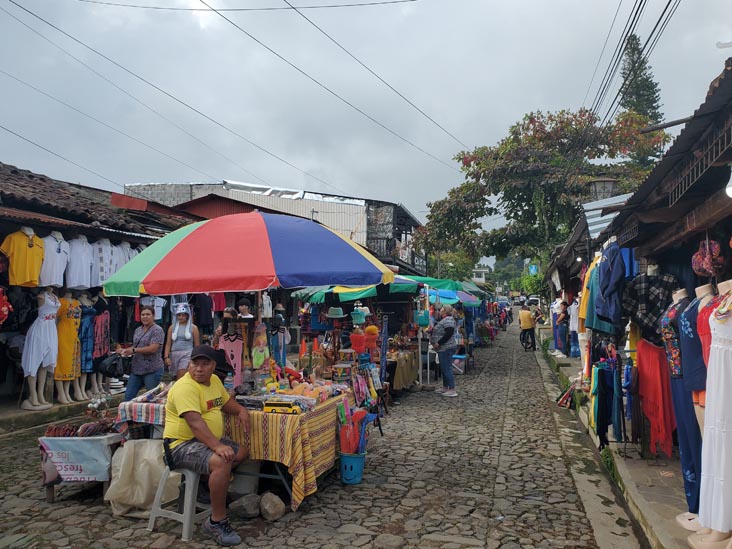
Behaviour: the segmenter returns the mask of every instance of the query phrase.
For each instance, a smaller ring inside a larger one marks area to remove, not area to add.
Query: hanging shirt
[[[568,309],[570,317],[569,324],[569,330],[572,332],[578,332],[579,322],[579,303],[575,299]]]
[[[163,298],[152,296],[145,296],[140,299],[140,304],[146,306],[150,306],[154,308],[154,320],[162,320],[163,313],[163,309],[168,301]]]
[[[672,293],[679,285],[675,277],[671,275],[665,274],[658,276],[641,274],[628,283],[625,288],[623,296],[623,315],[633,318],[641,330],[643,337],[655,345],[659,346],[663,343],[660,334],[660,319],[672,300]]]
[[[681,357],[681,349],[679,341],[678,321],[681,314],[688,306],[689,302],[688,298],[685,298],[676,303],[672,303],[663,314],[660,321],[661,331],[669,369],[671,377],[678,378],[683,377],[683,373]]]
[[[111,275],[114,263],[114,258],[113,247],[107,239],[96,241],[92,246],[92,256],[93,264],[91,282],[92,287],[102,286]]]
[[[44,255],[44,243],[35,233],[30,237],[20,230],[7,236],[0,247],[0,251],[9,258],[9,285],[35,287],[39,286],[39,278]]]
[[[625,265],[617,242],[611,242],[603,252],[598,264],[599,276],[599,291],[596,295],[594,303],[596,315],[603,320],[611,323],[618,330],[622,329],[622,300],[625,277]]]
[[[199,327],[208,327],[213,325],[213,300],[209,295],[203,294],[197,294],[194,298],[194,312],[196,321]]]
[[[221,292],[211,293],[210,295],[212,299],[213,303],[213,309],[215,312],[219,312],[223,311],[226,307],[226,298],[225,294]]]
[[[272,318],[273,314],[272,302],[270,297],[266,292],[262,296],[262,318]]]
[[[70,255],[70,250],[69,243],[62,238],[57,240],[52,234],[43,238],[44,248],[44,256],[39,278],[39,285],[44,287],[49,286],[60,287],[64,285],[64,274],[68,266]]]
[[[85,239],[77,238],[69,241],[69,260],[66,272],[66,286],[70,289],[87,289],[91,287],[91,276],[93,265],[92,245]]]

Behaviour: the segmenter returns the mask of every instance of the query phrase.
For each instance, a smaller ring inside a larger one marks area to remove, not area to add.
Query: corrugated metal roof
[[[625,194],[582,204],[588,226],[590,237],[594,240],[612,221],[617,216],[617,212],[606,215],[602,215],[603,209],[612,206],[616,206],[624,204],[632,195],[632,193]]]
[[[659,188],[662,182],[673,173],[674,168],[685,159],[695,145],[704,134],[718,119],[719,114],[732,102],[732,58],[728,58],[721,74],[712,81],[706,94],[705,100],[695,111],[691,120],[687,122],[668,150],[628,201],[627,208],[623,209],[614,221],[611,227],[612,232],[616,234],[620,232],[624,222],[635,210],[666,200],[666,194],[653,195],[654,191]]]
[[[158,238],[150,235],[119,230],[87,224],[77,222],[20,209],[0,206],[0,220],[7,220],[30,225],[34,225],[38,224],[55,228],[72,230],[76,230],[85,234],[91,233],[95,233],[100,235],[105,234],[111,237],[124,237],[142,239],[150,241]]]

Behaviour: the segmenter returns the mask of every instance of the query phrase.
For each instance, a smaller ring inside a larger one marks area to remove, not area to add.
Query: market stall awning
[[[461,283],[464,291],[468,292],[479,298],[484,298],[488,297],[488,293],[482,289],[474,283],[470,281],[462,281]]]
[[[454,290],[435,289],[429,288],[429,294],[430,302],[435,303],[439,296],[439,301],[443,304],[448,304],[450,305],[458,303],[462,303],[468,306],[476,306],[480,305],[480,300],[474,296],[461,290],[453,291]],[[424,294],[424,289],[421,293]]]
[[[464,289],[462,283],[449,279],[442,279],[429,277],[413,276],[407,276],[404,278],[430,286],[430,288],[434,288],[455,291]]]
[[[257,291],[275,287],[290,288],[338,284],[358,286],[393,282],[395,276],[386,266],[357,244],[322,225],[306,219],[284,215],[251,212],[224,216],[192,224],[172,232],[154,243],[119,270],[104,285],[104,294],[112,296],[137,296],[141,293],[156,295],[209,292]]]
[[[334,294],[338,296],[340,302],[345,302],[354,301],[371,297],[376,297],[378,293],[377,285],[355,287],[339,285],[340,286],[326,287],[306,288],[298,290],[292,294],[293,298],[312,303],[323,303],[328,293]],[[419,288],[419,284],[402,276],[395,275],[392,283],[388,284],[389,292],[393,294],[400,293],[416,293]]]

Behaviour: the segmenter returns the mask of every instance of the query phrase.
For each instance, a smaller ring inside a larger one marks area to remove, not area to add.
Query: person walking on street
[[[444,305],[439,313],[441,319],[435,325],[431,333],[430,342],[433,348],[438,354],[439,361],[442,374],[443,387],[437,389],[436,392],[448,397],[456,397],[457,393],[455,389],[455,381],[452,369],[452,356],[455,352],[457,345],[455,336],[456,328],[456,323],[453,317],[453,308],[449,305]]]

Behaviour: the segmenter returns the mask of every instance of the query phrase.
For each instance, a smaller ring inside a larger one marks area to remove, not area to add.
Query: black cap
[[[191,353],[191,360],[198,358],[203,357],[207,358],[211,360],[217,361],[217,352],[211,346],[207,345],[199,345],[194,347]]]

